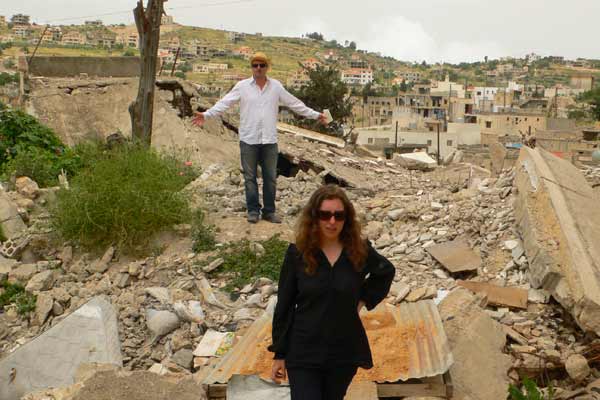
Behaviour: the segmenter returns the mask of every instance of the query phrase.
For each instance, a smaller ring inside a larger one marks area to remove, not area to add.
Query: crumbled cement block
[[[77,369],[81,363],[98,363],[122,365],[120,342],[118,336],[117,313],[105,297],[95,297],[48,330],[0,360],[0,400],[17,400],[29,392],[73,384]],[[12,382],[10,376],[13,368],[16,373]]]

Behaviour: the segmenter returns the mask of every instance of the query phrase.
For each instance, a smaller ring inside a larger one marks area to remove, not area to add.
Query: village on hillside
[[[144,58],[144,42],[135,24],[107,24],[94,17],[80,25],[40,25],[27,14],[0,15],[0,400],[218,400],[290,399],[290,384],[272,382],[271,326],[280,288],[280,268],[308,198],[321,186],[332,183],[344,189],[355,208],[365,240],[394,266],[389,292],[376,308],[359,312],[372,351],[374,368],[358,370],[344,398],[348,400],[402,399],[407,400],[600,400],[600,60],[534,54],[460,64],[411,62],[364,50],[350,38],[342,43],[314,31],[293,38],[180,25],[171,15],[159,14],[156,58]],[[332,108],[333,124],[312,124],[281,105],[277,115],[277,209],[283,223],[250,222],[240,147],[240,105],[200,125],[197,114],[208,110],[238,82],[252,76],[250,61],[260,51],[270,56],[270,75],[314,109]],[[150,119],[141,138],[136,103],[143,96],[144,70],[152,62]],[[318,87],[323,76],[331,77],[334,86]],[[323,95],[335,87],[337,97]]]

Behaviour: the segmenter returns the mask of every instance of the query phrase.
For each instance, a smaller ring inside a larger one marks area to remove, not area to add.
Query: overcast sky
[[[167,12],[182,24],[272,35],[300,37],[303,33],[317,31],[323,33],[326,39],[335,39],[342,43],[346,40],[355,41],[359,48],[383,53],[404,61],[453,62],[482,60],[486,55],[492,58],[507,56],[522,56],[530,52],[546,55],[560,55],[573,59],[579,57],[600,59],[600,0],[347,0],[170,0],[165,4]],[[1,0],[0,15],[10,16],[15,13],[30,14],[36,23],[70,24],[96,17],[107,23],[133,23],[133,15],[128,10],[135,8],[136,0]]]

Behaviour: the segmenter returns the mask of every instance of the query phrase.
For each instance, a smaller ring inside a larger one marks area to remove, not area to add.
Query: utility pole
[[[441,158],[440,155],[440,126],[441,122],[439,121],[438,121],[437,126],[437,164],[439,167]]]
[[[395,126],[395,152],[397,151],[398,143],[398,121],[396,121]]]
[[[130,104],[129,109],[132,125],[132,137],[149,147],[151,143],[154,99],[158,53],[158,49],[160,37],[161,18],[164,12],[164,2],[168,0],[148,0],[146,10],[141,0],[138,0],[137,6],[133,11],[136,25],[140,40],[140,77],[137,98]]]

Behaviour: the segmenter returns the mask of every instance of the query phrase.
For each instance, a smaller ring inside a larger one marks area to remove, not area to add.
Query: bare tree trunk
[[[129,107],[132,125],[132,135],[134,139],[150,146],[152,133],[153,109],[157,63],[157,58],[160,34],[161,17],[163,13],[163,3],[167,0],[148,0],[148,4],[145,11],[142,0],[138,0],[137,7],[133,10],[136,24],[140,40],[140,59],[141,57],[139,88],[136,100]]]

